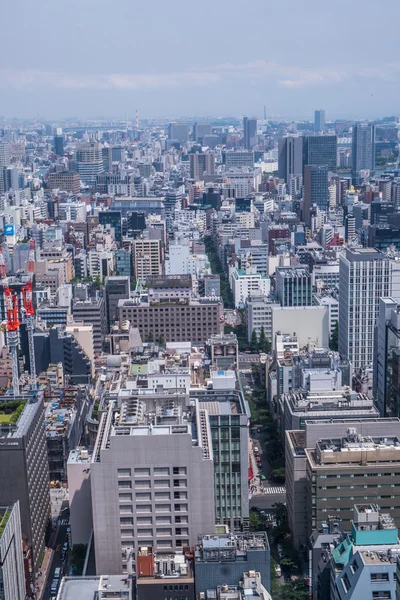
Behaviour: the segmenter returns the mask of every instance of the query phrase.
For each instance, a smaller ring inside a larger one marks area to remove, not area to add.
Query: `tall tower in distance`
[[[243,134],[244,146],[246,150],[252,150],[256,146],[258,141],[257,132],[257,119],[254,117],[248,118],[250,117],[243,117]]]
[[[375,126],[367,124],[358,124],[353,127],[352,144],[352,173],[353,185],[359,185],[362,180],[362,171],[367,170],[374,173],[375,167]]]
[[[325,127],[325,110],[319,109],[320,110],[315,110],[314,115],[314,129],[316,132],[320,132],[324,131]]]

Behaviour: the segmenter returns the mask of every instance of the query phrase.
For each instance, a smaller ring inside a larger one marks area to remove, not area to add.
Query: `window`
[[[135,468],[134,471],[135,476],[150,476],[150,468]]]
[[[131,469],[129,468],[122,468],[117,470],[118,476],[119,477],[131,477]]]
[[[141,493],[136,493],[135,498],[136,496],[136,501],[151,501],[151,493],[149,492],[145,492]]]
[[[119,500],[123,502],[124,501],[131,502],[132,500],[132,493],[120,493],[119,496]]]
[[[374,591],[372,595],[373,600],[390,600],[391,598],[391,592],[389,591]]]
[[[159,475],[168,476],[170,471],[168,467],[155,467],[154,470],[154,475],[161,476]]]
[[[389,581],[389,573],[385,572],[380,572],[382,573],[377,572],[379,573],[371,573],[370,578],[371,578],[371,582],[374,581]]]
[[[118,481],[118,485],[119,489],[128,488],[126,489],[131,489],[132,486],[131,481],[127,480],[120,480],[122,481]]]
[[[123,525],[133,525],[133,518],[131,517],[120,517],[120,524]]]

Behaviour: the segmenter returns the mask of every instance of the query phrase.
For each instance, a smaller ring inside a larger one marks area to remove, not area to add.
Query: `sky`
[[[268,117],[293,118],[313,118],[314,109],[325,108],[327,118],[372,118],[400,113],[397,106],[400,95],[400,63],[398,29],[400,14],[400,0],[387,0],[383,5],[371,0],[250,0],[34,0],[3,0],[0,4],[1,35],[0,70],[0,116],[30,118],[38,115],[47,119],[73,117],[86,118],[99,116],[134,119],[136,108],[140,117],[229,116],[253,115],[262,118],[265,104]]]

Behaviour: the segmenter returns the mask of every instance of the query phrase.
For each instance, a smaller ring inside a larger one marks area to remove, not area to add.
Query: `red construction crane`
[[[29,356],[30,366],[30,373],[33,387],[36,387],[36,372],[35,357],[33,336],[35,325],[34,311],[32,293],[32,280],[29,280],[26,285],[22,287],[23,303],[25,315],[25,319],[28,337]]]
[[[34,238],[30,238],[30,247],[29,251],[28,268],[28,272],[34,272],[35,258],[35,242]]]
[[[12,376],[13,392],[16,398],[19,394],[19,380],[18,357],[17,349],[18,345],[18,332],[20,324],[18,309],[18,301],[17,294],[11,290],[8,286],[4,286],[4,292],[5,308],[7,316],[6,331],[7,329],[7,341],[11,356],[12,362]]]
[[[6,266],[5,262],[2,248],[0,246],[0,278],[6,277]]]

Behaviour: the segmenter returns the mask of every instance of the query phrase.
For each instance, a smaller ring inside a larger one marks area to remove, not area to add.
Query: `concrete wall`
[[[301,348],[313,342],[319,347],[329,347],[329,314],[327,308],[314,306],[306,307],[286,307],[272,306],[272,342],[274,351],[275,337],[276,332],[297,336]]]
[[[70,520],[72,544],[88,544],[93,525],[91,492],[90,471],[91,466],[89,462],[69,462],[67,466],[70,509]]]

